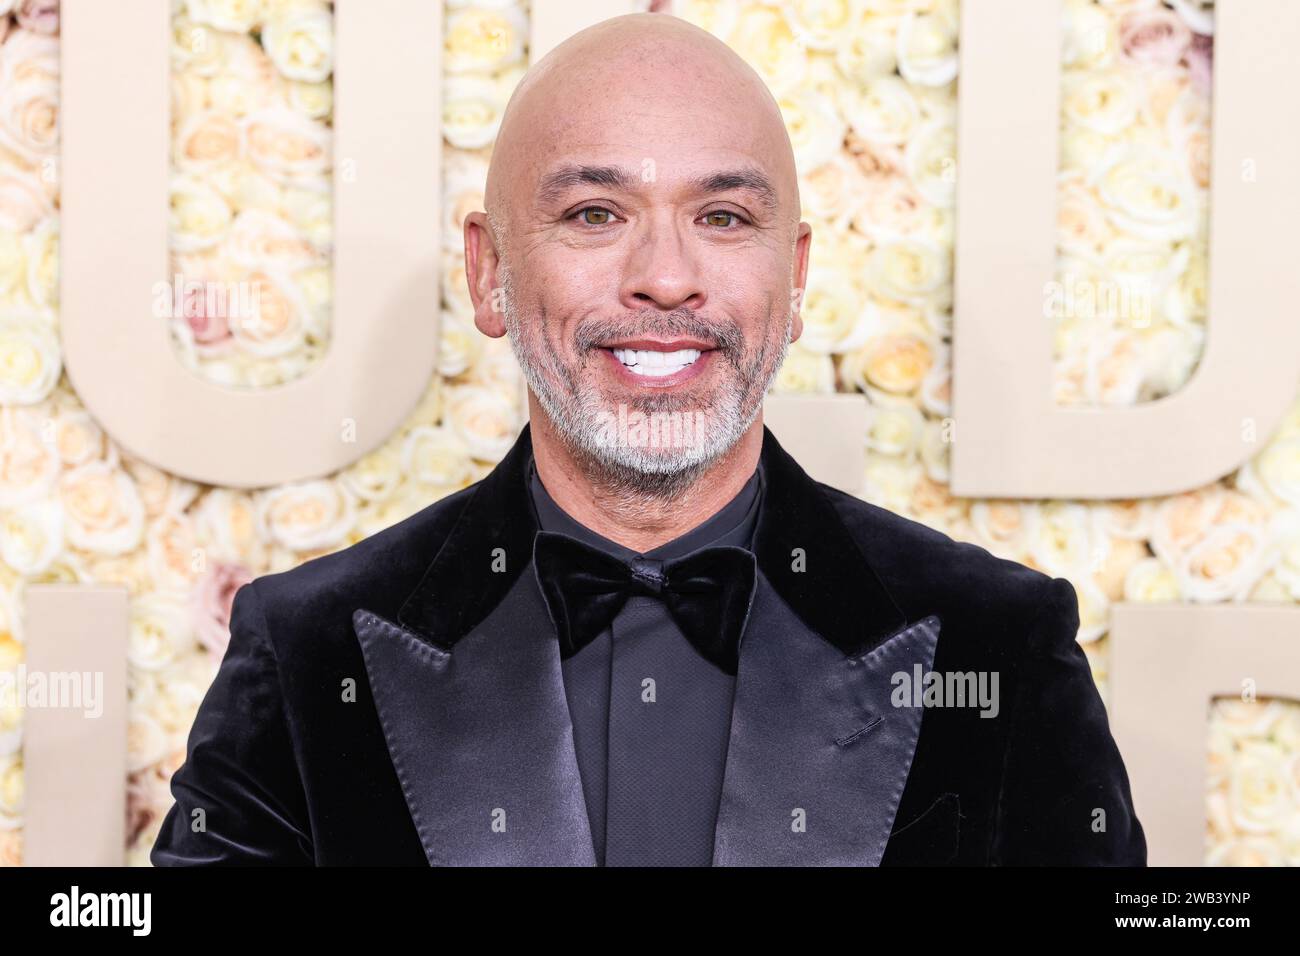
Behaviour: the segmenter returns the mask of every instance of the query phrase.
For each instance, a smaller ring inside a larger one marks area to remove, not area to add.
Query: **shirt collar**
[[[761,462],[738,493],[716,513],[700,524],[675,538],[644,553],[639,553],[588,528],[563,510],[553,499],[542,484],[533,459],[530,455],[527,472],[530,496],[539,529],[564,533],[623,560],[639,556],[664,560],[677,558],[705,547],[736,546],[751,550],[754,531],[763,499],[764,480]]]

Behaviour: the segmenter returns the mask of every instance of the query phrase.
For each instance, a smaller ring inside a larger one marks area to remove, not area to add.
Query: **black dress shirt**
[[[600,637],[561,663],[574,741],[597,861],[602,865],[705,866],[712,864],[714,833],[728,747],[735,680],[700,655],[680,631],[660,598],[633,594]],[[642,555],[585,527],[556,504],[542,484],[531,459],[528,468],[530,493],[540,529],[564,533],[625,561],[637,556],[672,560],[702,548],[731,545],[750,549],[762,499],[763,479],[761,466],[732,500],[701,525]]]

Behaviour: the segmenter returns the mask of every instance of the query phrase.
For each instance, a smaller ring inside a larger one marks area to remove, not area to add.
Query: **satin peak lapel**
[[[543,599],[531,574],[520,575],[496,609],[449,650],[429,642],[423,634],[362,608],[352,616],[387,745],[426,856],[431,865],[596,865],[563,684],[558,646],[550,627],[528,634],[520,621],[547,621]]]
[[[931,669],[941,624],[934,614],[909,625],[859,654],[847,655],[804,625],[761,574],[754,606],[742,645],[724,784],[715,837],[714,866],[773,865],[878,865],[883,855],[918,740],[923,708],[892,706],[893,675]]]

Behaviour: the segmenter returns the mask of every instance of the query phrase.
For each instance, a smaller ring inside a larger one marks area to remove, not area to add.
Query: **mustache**
[[[675,310],[668,313],[642,313],[637,316],[612,319],[594,318],[585,319],[577,324],[574,334],[575,345],[579,353],[607,347],[608,343],[644,336],[687,336],[707,342],[720,351],[733,352],[740,350],[744,342],[744,335],[738,323],[731,320],[705,320],[692,310]]]

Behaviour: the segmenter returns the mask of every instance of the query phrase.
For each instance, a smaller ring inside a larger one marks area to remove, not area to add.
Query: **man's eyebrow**
[[[636,173],[621,167],[578,164],[567,164],[543,176],[537,190],[538,202],[544,205],[556,200],[568,189],[577,185],[593,185],[631,191],[640,178]],[[769,177],[757,167],[744,167],[696,176],[688,184],[699,192],[714,193],[740,189],[752,192],[767,209],[774,210],[779,206],[777,192]]]
[[[779,204],[776,190],[768,176],[756,167],[746,167],[738,169],[718,172],[698,177],[691,181],[692,185],[700,191],[709,193],[736,190],[746,190],[754,193],[763,205],[770,210],[775,210]]]
[[[631,190],[638,177],[630,171],[617,166],[598,166],[575,164],[568,164],[543,176],[539,184],[537,194],[539,203],[547,204],[557,199],[568,189],[576,185],[588,184],[626,190]]]

